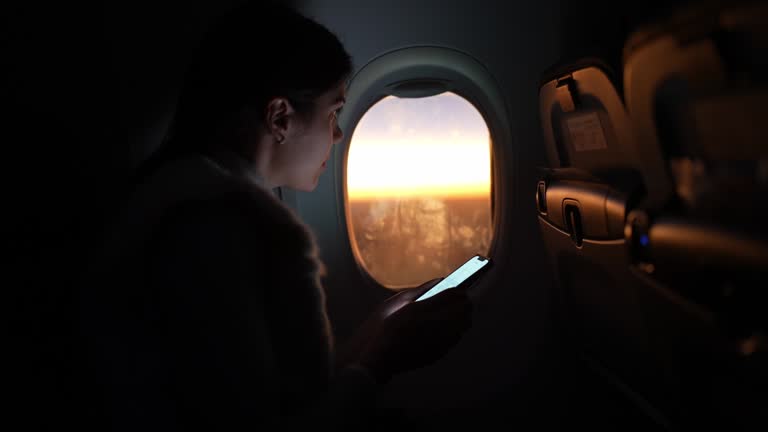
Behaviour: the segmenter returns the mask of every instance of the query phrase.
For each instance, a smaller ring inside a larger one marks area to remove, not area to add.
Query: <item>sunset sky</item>
[[[487,127],[480,113],[466,100],[454,93],[445,93],[433,97],[414,99],[387,97],[372,107],[362,118],[352,136],[348,162],[347,177],[348,195],[351,200],[360,199],[426,196],[456,197],[487,197],[490,192],[490,139]]]

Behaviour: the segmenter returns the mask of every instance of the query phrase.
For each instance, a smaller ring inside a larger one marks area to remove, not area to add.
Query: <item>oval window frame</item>
[[[488,255],[493,258],[497,256],[506,236],[507,231],[504,222],[507,211],[505,204],[513,201],[501,199],[505,197],[511,198],[512,186],[505,183],[502,178],[513,178],[512,158],[508,153],[511,136],[506,107],[499,86],[486,67],[473,57],[463,52],[451,48],[432,46],[419,46],[398,49],[380,55],[361,68],[351,79],[347,91],[347,101],[339,119],[340,126],[345,133],[343,140],[333,148],[335,162],[334,187],[336,194],[337,212],[340,216],[341,229],[356,266],[364,279],[373,286],[390,291],[402,291],[413,287],[388,287],[380,283],[370,274],[361,258],[352,232],[347,187],[347,167],[350,145],[355,129],[364,115],[383,98],[388,96],[409,97],[425,97],[449,91],[465,99],[479,112],[488,127],[491,143],[491,176],[492,234]],[[419,83],[423,84],[423,94],[419,95]]]

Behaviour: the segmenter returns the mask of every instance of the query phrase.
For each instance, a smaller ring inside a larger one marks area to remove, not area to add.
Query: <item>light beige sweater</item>
[[[141,186],[117,218],[103,247],[91,264],[90,277],[83,292],[83,333],[91,354],[88,373],[107,415],[98,421],[109,421],[113,430],[251,430],[263,426],[282,428],[300,424],[358,429],[371,419],[375,383],[366,371],[355,366],[333,370],[333,343],[321,282],[323,270],[311,232],[270,192],[244,161],[224,153],[217,158],[193,157],[176,162],[160,170]]]

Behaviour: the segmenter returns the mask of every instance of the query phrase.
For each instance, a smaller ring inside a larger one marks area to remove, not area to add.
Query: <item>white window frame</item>
[[[491,139],[492,173],[492,237],[489,250],[490,257],[503,256],[500,250],[505,246],[508,229],[505,225],[514,187],[509,180],[513,179],[512,155],[507,153],[511,147],[511,136],[506,107],[501,89],[486,67],[473,57],[463,52],[450,48],[434,46],[416,46],[394,50],[377,57],[360,69],[351,80],[347,92],[347,101],[339,119],[340,126],[345,133],[344,140],[334,147],[335,170],[334,175],[334,186],[336,193],[337,214],[342,216],[340,222],[345,244],[349,246],[357,266],[365,280],[378,287],[391,290],[397,289],[383,286],[368,272],[360,257],[350,227],[350,211],[347,202],[347,166],[349,150],[354,129],[370,108],[386,96],[396,95],[400,96],[423,97],[450,91],[464,98],[476,108],[487,124]]]

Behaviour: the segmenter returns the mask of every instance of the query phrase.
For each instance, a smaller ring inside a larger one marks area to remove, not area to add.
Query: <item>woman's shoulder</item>
[[[165,211],[160,225],[177,225],[205,227],[212,229],[239,232],[261,243],[273,238],[287,242],[312,243],[313,239],[310,230],[295,215],[290,209],[268,194],[247,185],[233,184],[228,188],[212,195],[178,201]]]
[[[179,166],[170,168],[176,170],[174,178],[179,179],[194,177],[198,183],[196,192],[191,194],[178,194],[179,200],[170,205],[166,212],[168,217],[177,221],[184,219],[188,223],[199,223],[224,229],[237,230],[254,236],[259,243],[278,242],[295,248],[314,249],[315,243],[313,234],[294,212],[276,197],[271,191],[243,176],[235,175],[221,169],[218,165],[203,157],[179,162]]]
[[[128,252],[143,249],[142,245],[161,234],[170,232],[180,235],[200,230],[199,236],[212,235],[225,236],[229,233],[263,244],[282,242],[296,250],[314,250],[314,238],[309,230],[292,211],[267,190],[240,176],[233,175],[205,157],[195,156],[175,161],[161,168],[141,184],[123,208],[110,229],[111,236],[107,243],[118,251]]]

